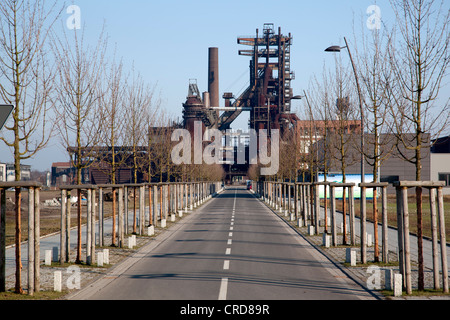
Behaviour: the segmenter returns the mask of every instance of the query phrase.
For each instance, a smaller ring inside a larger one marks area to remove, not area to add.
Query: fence
[[[40,261],[39,257],[40,247],[40,209],[39,205],[40,199],[40,192],[41,184],[36,182],[1,182],[0,186],[1,209],[0,210],[0,293],[6,290],[5,286],[6,278],[6,249],[5,245],[6,233],[6,190],[10,188],[19,188],[28,189],[28,261],[27,265],[28,273],[28,294],[33,295],[35,291],[40,291]],[[16,262],[16,292],[21,289],[21,261],[19,258]],[[17,240],[17,233],[16,235],[16,255],[21,256],[20,245]],[[20,216],[16,216],[17,228],[16,232],[21,233],[20,220]]]
[[[396,188],[397,200],[397,220],[398,232],[399,254],[399,261],[400,271],[403,277],[404,285],[407,294],[411,294],[412,290],[411,269],[409,220],[408,199],[408,188],[416,187],[429,189],[430,205],[430,211],[432,230],[432,244],[433,270],[434,288],[439,290],[439,283],[438,242],[440,239],[440,248],[442,275],[443,292],[449,293],[447,258],[445,228],[444,204],[443,197],[442,188],[445,184],[444,182],[422,181],[401,181],[393,183]],[[437,234],[438,224],[439,226],[439,238]],[[437,211],[436,208],[436,200],[437,202]]]
[[[442,188],[445,182],[421,181],[399,181],[392,184],[396,188],[397,216],[397,226],[399,267],[404,287],[407,294],[411,294],[412,290],[411,279],[411,263],[408,200],[407,189],[414,187],[429,189],[430,209],[432,232],[433,280],[435,289],[440,289],[439,280],[440,275],[439,264],[439,255],[441,259],[442,285],[444,292],[449,292],[445,224],[444,205]],[[294,216],[298,221],[298,227],[308,226],[308,233],[311,235],[320,233],[320,199],[318,190],[320,185],[324,185],[324,190],[330,189],[331,246],[339,245],[337,240],[336,209],[336,188],[342,188],[348,190],[350,242],[351,247],[357,245],[356,239],[355,216],[354,183],[290,183],[275,181],[265,181],[261,185],[260,193],[264,201],[276,211],[287,213],[291,211],[291,197],[289,191],[285,191],[287,186],[294,189],[292,202],[294,206]],[[368,234],[367,229],[367,207],[366,188],[381,189],[381,217],[382,235],[381,239],[382,261],[388,264],[388,216],[387,191],[388,183],[359,183],[360,191],[360,239],[361,263],[367,263]],[[376,263],[379,254],[378,223],[377,207],[375,206],[373,223],[374,227],[374,257]],[[346,209],[343,215],[343,244],[346,244],[346,220],[347,214]],[[327,200],[325,203],[323,232],[327,235]]]
[[[104,246],[104,223],[104,190],[111,190],[113,202],[112,207],[112,246],[125,247],[125,234],[133,233],[141,235],[145,234],[145,227],[155,227],[159,221],[159,227],[165,228],[168,219],[174,220],[177,213],[182,217],[182,212],[187,210],[189,204],[191,209],[201,205],[209,197],[219,189],[219,182],[190,182],[188,183],[155,183],[112,185],[93,185],[65,186],[61,187],[62,199],[66,198],[65,191],[74,189],[87,191],[88,196],[87,205],[86,264],[95,264],[95,209],[96,205],[95,198],[95,190],[99,190],[98,205],[99,210],[98,219],[98,246]],[[62,204],[61,209],[61,247],[60,262],[69,262],[69,251],[70,235],[67,222],[66,207]],[[129,202],[128,196],[130,189],[133,193],[134,204],[133,209],[133,223],[130,231],[129,218]],[[139,197],[139,208],[137,216],[135,202],[138,189]],[[81,237],[79,233],[79,246]],[[145,213],[148,207],[148,214]],[[118,193],[117,199],[115,193]]]
[[[124,235],[129,233],[128,216],[128,190],[139,189],[139,217],[134,216],[133,220],[138,222],[138,234],[144,234],[145,225],[152,226],[156,225],[159,216],[160,225],[165,228],[165,221],[170,213],[171,219],[177,212],[181,217],[183,212],[197,207],[221,189],[221,182],[181,182],[179,183],[162,183],[114,185],[69,185],[60,187],[61,195],[61,206],[59,262],[63,263],[70,262],[70,252],[71,200],[70,193],[75,191],[83,206],[76,206],[80,213],[77,217],[78,232],[77,243],[77,248],[81,248],[83,243],[81,235],[81,216],[86,215],[86,234],[84,243],[86,247],[86,263],[91,265],[95,263],[96,236],[95,227],[98,222],[98,246],[104,246],[104,191],[111,190],[114,199],[117,191],[118,211],[114,200],[112,218],[116,222],[117,217],[117,234],[115,222],[113,225],[113,243],[117,240],[117,246],[124,247]],[[27,282],[28,294],[32,295],[40,289],[40,194],[41,184],[34,182],[2,182],[0,188],[0,292],[4,292],[6,288],[6,190],[10,188],[19,188],[28,189],[28,252],[27,263],[28,275]],[[16,260],[16,288],[21,288],[21,260]],[[146,195],[148,195],[148,201],[149,215],[145,215],[146,201]],[[16,252],[20,253],[20,244],[16,244]],[[83,194],[87,195],[86,200],[80,198]],[[77,256],[77,262],[81,262],[81,257]],[[98,217],[95,211],[98,207]]]
[[[382,192],[381,198],[382,202],[382,261],[388,264],[388,228],[387,205],[387,188],[389,184],[386,182],[384,183],[360,183],[359,185],[361,189],[361,213],[360,217],[361,223],[361,234],[367,234],[366,219],[367,221],[366,206],[366,189],[370,188],[374,189],[381,188]],[[379,250],[378,231],[378,226],[377,211],[375,208],[374,213],[374,260],[378,261]],[[366,264],[367,260],[367,254],[366,237],[364,237],[361,240],[363,244],[361,247],[361,262]],[[376,203],[375,199],[373,203]]]
[[[114,201],[112,219],[118,219],[117,227],[113,224],[112,243],[124,247],[124,234],[133,233],[145,234],[145,225],[148,231],[159,223],[160,227],[164,228],[169,217],[174,220],[176,214],[182,216],[183,212],[196,208],[221,189],[220,182],[182,182],[178,183],[158,183],[114,185],[74,185],[61,187],[61,221],[60,244],[60,263],[70,262],[70,224],[71,204],[69,193],[76,190],[79,198],[84,192],[87,196],[86,203],[86,263],[91,264],[95,263],[95,247],[104,245],[104,190],[111,190],[114,198],[117,190],[118,211]],[[309,234],[319,234],[322,230],[319,226],[324,225],[323,232],[328,235],[327,200],[325,203],[324,220],[321,219],[321,208],[319,190],[321,185],[330,190],[331,245],[337,246],[336,203],[336,188],[348,188],[350,244],[356,246],[355,212],[353,183],[294,183],[271,181],[257,183],[257,192],[267,204],[297,222],[298,226],[308,226]],[[411,262],[408,201],[407,189],[414,187],[429,189],[432,233],[433,276],[435,289],[439,289],[439,266],[441,266],[443,291],[448,292],[448,272],[446,247],[444,206],[442,189],[444,182],[420,181],[400,181],[393,184],[396,189],[397,209],[397,230],[399,249],[399,264],[406,293],[411,294]],[[28,291],[30,295],[39,290],[40,209],[39,204],[41,184],[34,182],[9,182],[0,184],[1,213],[0,218],[0,292],[5,289],[6,188],[21,188],[28,189]],[[382,262],[388,262],[387,183],[360,183],[361,194],[360,201],[360,231],[361,263],[367,263],[366,188],[381,188],[382,216]],[[129,226],[129,203],[128,194],[132,190],[134,201],[139,193],[139,217],[136,213],[137,206],[133,205],[133,224]],[[20,287],[20,265],[20,261],[16,261],[16,280]],[[377,231],[378,222],[374,219],[375,245],[378,249]],[[96,245],[96,208],[98,208],[98,242]],[[343,216],[344,237],[346,233],[346,211]],[[79,249],[82,241],[79,229],[77,243]],[[81,214],[78,218],[78,225],[81,225]],[[442,260],[439,264],[439,254]]]

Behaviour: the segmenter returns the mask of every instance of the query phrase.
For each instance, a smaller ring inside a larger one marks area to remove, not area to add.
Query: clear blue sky
[[[283,34],[291,33],[293,37],[293,45],[291,49],[291,69],[295,72],[296,78],[292,83],[294,94],[299,94],[307,87],[312,76],[321,74],[324,63],[330,65],[335,62],[333,55],[324,52],[325,47],[335,44],[343,44],[343,36],[353,42],[354,28],[358,31],[369,17],[365,10],[371,5],[376,4],[380,7],[382,19],[388,22],[392,20],[392,11],[388,1],[362,0],[333,0],[311,1],[295,0],[267,1],[229,0],[225,1],[207,0],[184,1],[180,0],[159,1],[137,0],[122,1],[90,0],[68,1],[67,6],[73,3],[80,7],[82,24],[89,42],[95,43],[103,23],[109,36],[110,49],[117,45],[117,56],[123,57],[128,70],[133,63],[149,84],[157,84],[163,103],[163,107],[176,117],[181,118],[182,105],[187,95],[189,79],[196,78],[201,92],[207,90],[207,63],[208,47],[219,47],[220,94],[227,90],[237,94],[245,87],[248,80],[249,57],[238,56],[238,50],[246,48],[237,44],[236,40],[238,36],[255,34],[256,28],[262,30],[264,23],[273,23],[276,28],[280,27]],[[50,170],[52,162],[69,160],[56,138],[46,150],[39,153],[35,160],[24,161],[37,170]],[[12,162],[10,155],[2,145],[0,151],[0,162]],[[246,117],[241,115],[233,128],[246,128]],[[70,16],[64,10],[61,17],[63,23]],[[295,101],[293,108],[300,103]]]

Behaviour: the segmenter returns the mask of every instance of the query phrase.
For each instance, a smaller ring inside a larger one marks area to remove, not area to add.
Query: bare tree
[[[387,34],[382,30],[376,29],[370,31],[370,35],[362,34],[362,48],[360,51],[355,45],[357,54],[359,77],[361,80],[361,88],[363,97],[362,101],[364,108],[365,129],[368,134],[365,134],[364,139],[365,150],[358,150],[364,153],[364,159],[372,168],[373,178],[373,182],[379,182],[379,170],[383,162],[391,156],[394,146],[391,142],[391,137],[392,123],[389,116],[389,96],[388,83],[390,83],[392,76],[392,70],[389,65],[389,61],[387,51]],[[374,260],[379,262],[378,233],[378,225],[377,190],[373,189],[373,200],[374,242]]]
[[[298,149],[294,147],[296,142],[295,137],[295,131],[290,131],[285,133],[284,138],[280,140],[279,146],[280,158],[284,160],[280,163],[277,175],[280,178],[284,181],[287,180],[291,181],[295,175],[296,162],[295,164],[296,158],[296,154]]]
[[[330,79],[328,78],[329,74],[324,66],[321,80],[314,76],[308,96],[312,104],[316,106],[317,113],[316,118],[321,124],[318,131],[320,132],[321,138],[320,140],[316,142],[316,146],[318,155],[317,161],[318,169],[323,172],[324,182],[327,182],[327,177],[332,165],[332,159],[331,152],[333,152],[331,145],[331,139],[329,138],[333,131],[330,111],[334,109],[335,101],[333,95],[329,90],[330,86]],[[327,224],[328,202],[327,187],[324,185],[324,199],[325,221],[325,232],[327,232]]]
[[[403,159],[415,165],[416,171],[416,180],[420,181],[422,177],[422,161],[424,154],[430,146],[430,134],[435,136],[448,128],[449,118],[449,98],[438,97],[446,75],[450,60],[449,42],[450,38],[450,10],[442,2],[419,0],[410,1],[404,0],[390,0],[396,17],[396,32],[398,29],[398,41],[392,36],[389,49],[390,60],[393,73],[393,81],[391,87],[392,108],[395,122],[395,129],[398,141],[398,151]],[[417,223],[419,262],[419,291],[424,289],[423,278],[422,211],[422,190],[419,186],[416,190],[417,208]],[[411,156],[403,150],[413,151]]]
[[[21,161],[30,158],[45,147],[50,137],[52,126],[49,117],[49,112],[54,103],[52,95],[54,87],[53,78],[54,72],[53,67],[47,60],[47,41],[48,35],[58,14],[54,15],[56,3],[52,6],[46,7],[44,1],[5,0],[0,3],[0,96],[7,103],[15,106],[12,116],[12,125],[8,124],[4,127],[10,135],[0,137],[5,144],[13,149],[16,182],[21,179]],[[16,276],[15,293],[22,293],[21,282],[21,252],[20,248],[21,236],[21,189],[16,187],[15,198],[16,206],[15,210],[16,222]]]
[[[106,42],[102,33],[99,37],[97,44],[92,48],[86,45],[84,38],[84,30],[80,35],[76,29],[68,36],[64,31],[64,39],[53,37],[53,45],[55,58],[58,63],[58,83],[57,87],[59,108],[57,110],[58,119],[57,126],[62,143],[74,157],[70,161],[76,172],[76,184],[82,184],[82,170],[91,166],[90,155],[95,149],[90,147],[98,145],[102,128],[101,112],[98,112],[98,107],[101,106],[102,89],[100,85],[102,77]],[[78,215],[77,219],[78,229],[77,255],[76,263],[81,263],[81,191],[78,189]]]
[[[117,168],[126,160],[119,156],[123,154],[120,145],[124,138],[125,118],[126,114],[124,105],[125,91],[125,82],[123,76],[123,65],[122,61],[116,62],[114,58],[110,64],[103,81],[105,85],[104,93],[101,97],[101,107],[99,111],[103,120],[103,129],[101,133],[101,142],[106,147],[106,151],[101,161],[107,164],[104,172],[110,176],[112,185],[116,183],[117,173]]]
[[[150,152],[152,152],[152,162],[155,169],[154,175],[159,177],[160,182],[164,182],[164,175],[166,181],[169,181],[171,172],[171,167],[174,165],[171,162],[171,149],[173,145],[171,138],[172,131],[174,122],[169,114],[165,111],[161,111],[154,127],[149,128],[149,140],[151,143]]]
[[[321,146],[319,149],[319,159],[318,157],[319,165],[324,175],[324,181],[327,181],[327,175],[330,171],[331,163],[330,159],[335,158],[331,156],[332,151],[330,144],[331,142],[329,138],[330,134],[333,132],[332,117],[331,112],[334,108],[336,100],[333,94],[329,89],[333,82],[328,78],[331,76],[326,70],[325,65],[321,79],[314,77],[311,87],[308,93],[308,96],[312,104],[316,106],[317,113],[316,118],[322,123],[320,132],[322,137],[320,142]],[[326,192],[325,194],[325,200],[326,198]]]
[[[332,110],[331,115],[334,119],[333,129],[329,134],[331,151],[330,155],[339,166],[342,174],[342,182],[346,183],[346,171],[348,167],[360,161],[354,152],[355,138],[355,132],[352,125],[353,119],[356,115],[352,97],[354,93],[351,88],[352,84],[351,79],[351,73],[342,65],[340,61],[336,61],[336,71],[334,77],[328,77],[333,80],[331,89],[336,100],[335,106]],[[345,219],[346,212],[346,188],[343,188],[342,200],[343,206],[343,213]],[[343,244],[347,243],[346,226],[346,219],[343,220]]]
[[[123,149],[120,145],[124,138],[125,116],[124,102],[125,90],[125,83],[123,77],[123,65],[122,61],[116,62],[115,55],[109,65],[109,69],[105,73],[103,82],[105,85],[104,92],[100,98],[101,107],[98,111],[103,122],[102,131],[100,132],[101,138],[104,148],[99,148],[104,151],[99,155],[99,169],[105,174],[109,176],[112,184],[116,184],[117,180],[118,168],[128,159]],[[112,246],[116,246],[116,189],[113,188],[112,193]]]
[[[352,94],[355,94],[352,91],[351,73],[342,65],[341,61],[336,61],[336,72],[329,76],[332,93],[335,100],[335,104],[330,111],[330,116],[334,123],[333,125],[333,129],[329,134],[331,151],[332,149],[334,151],[330,154],[339,165],[343,178],[343,182],[346,182],[346,171],[347,167],[357,162],[351,150],[354,145],[354,136],[351,127],[351,123],[356,115],[356,112],[353,104]]]
[[[131,161],[128,165],[132,170],[133,176],[132,178],[134,183],[138,183],[138,172],[140,167],[146,168],[144,165],[149,158],[149,150],[146,151],[143,146],[146,146],[148,124],[152,122],[152,112],[150,109],[152,105],[153,93],[153,89],[146,85],[144,81],[140,75],[135,73],[133,68],[132,74],[127,84],[125,93],[126,103],[125,108],[124,137],[124,141],[129,149]],[[133,232],[136,233],[136,190],[134,187],[134,207]]]
[[[155,86],[147,85],[140,74],[135,74],[133,71],[128,83],[126,93],[126,100],[127,102],[125,108],[126,112],[125,133],[125,140],[131,148],[132,165],[133,173],[133,179],[134,183],[137,183],[137,178],[138,168],[146,162],[144,150],[138,150],[138,147],[145,146],[148,138],[147,129],[149,124],[154,123],[154,120],[157,115],[159,104],[154,101]]]

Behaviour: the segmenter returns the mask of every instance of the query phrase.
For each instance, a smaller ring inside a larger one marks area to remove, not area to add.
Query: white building
[[[430,180],[435,181],[445,181],[446,185],[443,189],[443,195],[450,195],[450,153],[431,153],[431,157],[430,162],[431,160],[430,171]]]
[[[28,165],[21,164],[21,180],[23,181],[27,181],[31,180],[31,167],[32,166]],[[10,182],[11,181],[15,181],[15,169],[14,164],[6,164],[6,181]]]
[[[431,148],[430,162],[430,180],[435,181],[445,181],[446,185],[443,189],[443,195],[450,195],[450,136],[446,136],[433,140],[433,144]]]
[[[6,182],[6,174],[7,170],[6,168],[6,164],[0,163],[0,182]]]

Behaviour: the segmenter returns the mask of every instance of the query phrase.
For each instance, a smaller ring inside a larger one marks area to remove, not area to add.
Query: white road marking
[[[222,278],[219,294],[218,300],[226,300],[227,290],[228,282],[228,278]]]
[[[228,278],[222,278],[220,287],[218,300],[226,300],[228,284]],[[230,231],[232,231],[233,230],[234,220],[236,201],[236,197],[237,189],[235,191],[233,206],[232,213],[232,218],[231,222]],[[229,270],[230,265],[230,261],[228,260],[224,260],[223,269],[225,270]],[[231,252],[231,248],[227,248],[225,254],[230,256]],[[227,244],[227,245],[231,245],[232,243],[232,239],[228,239]],[[233,232],[229,232],[229,237],[233,237]]]

